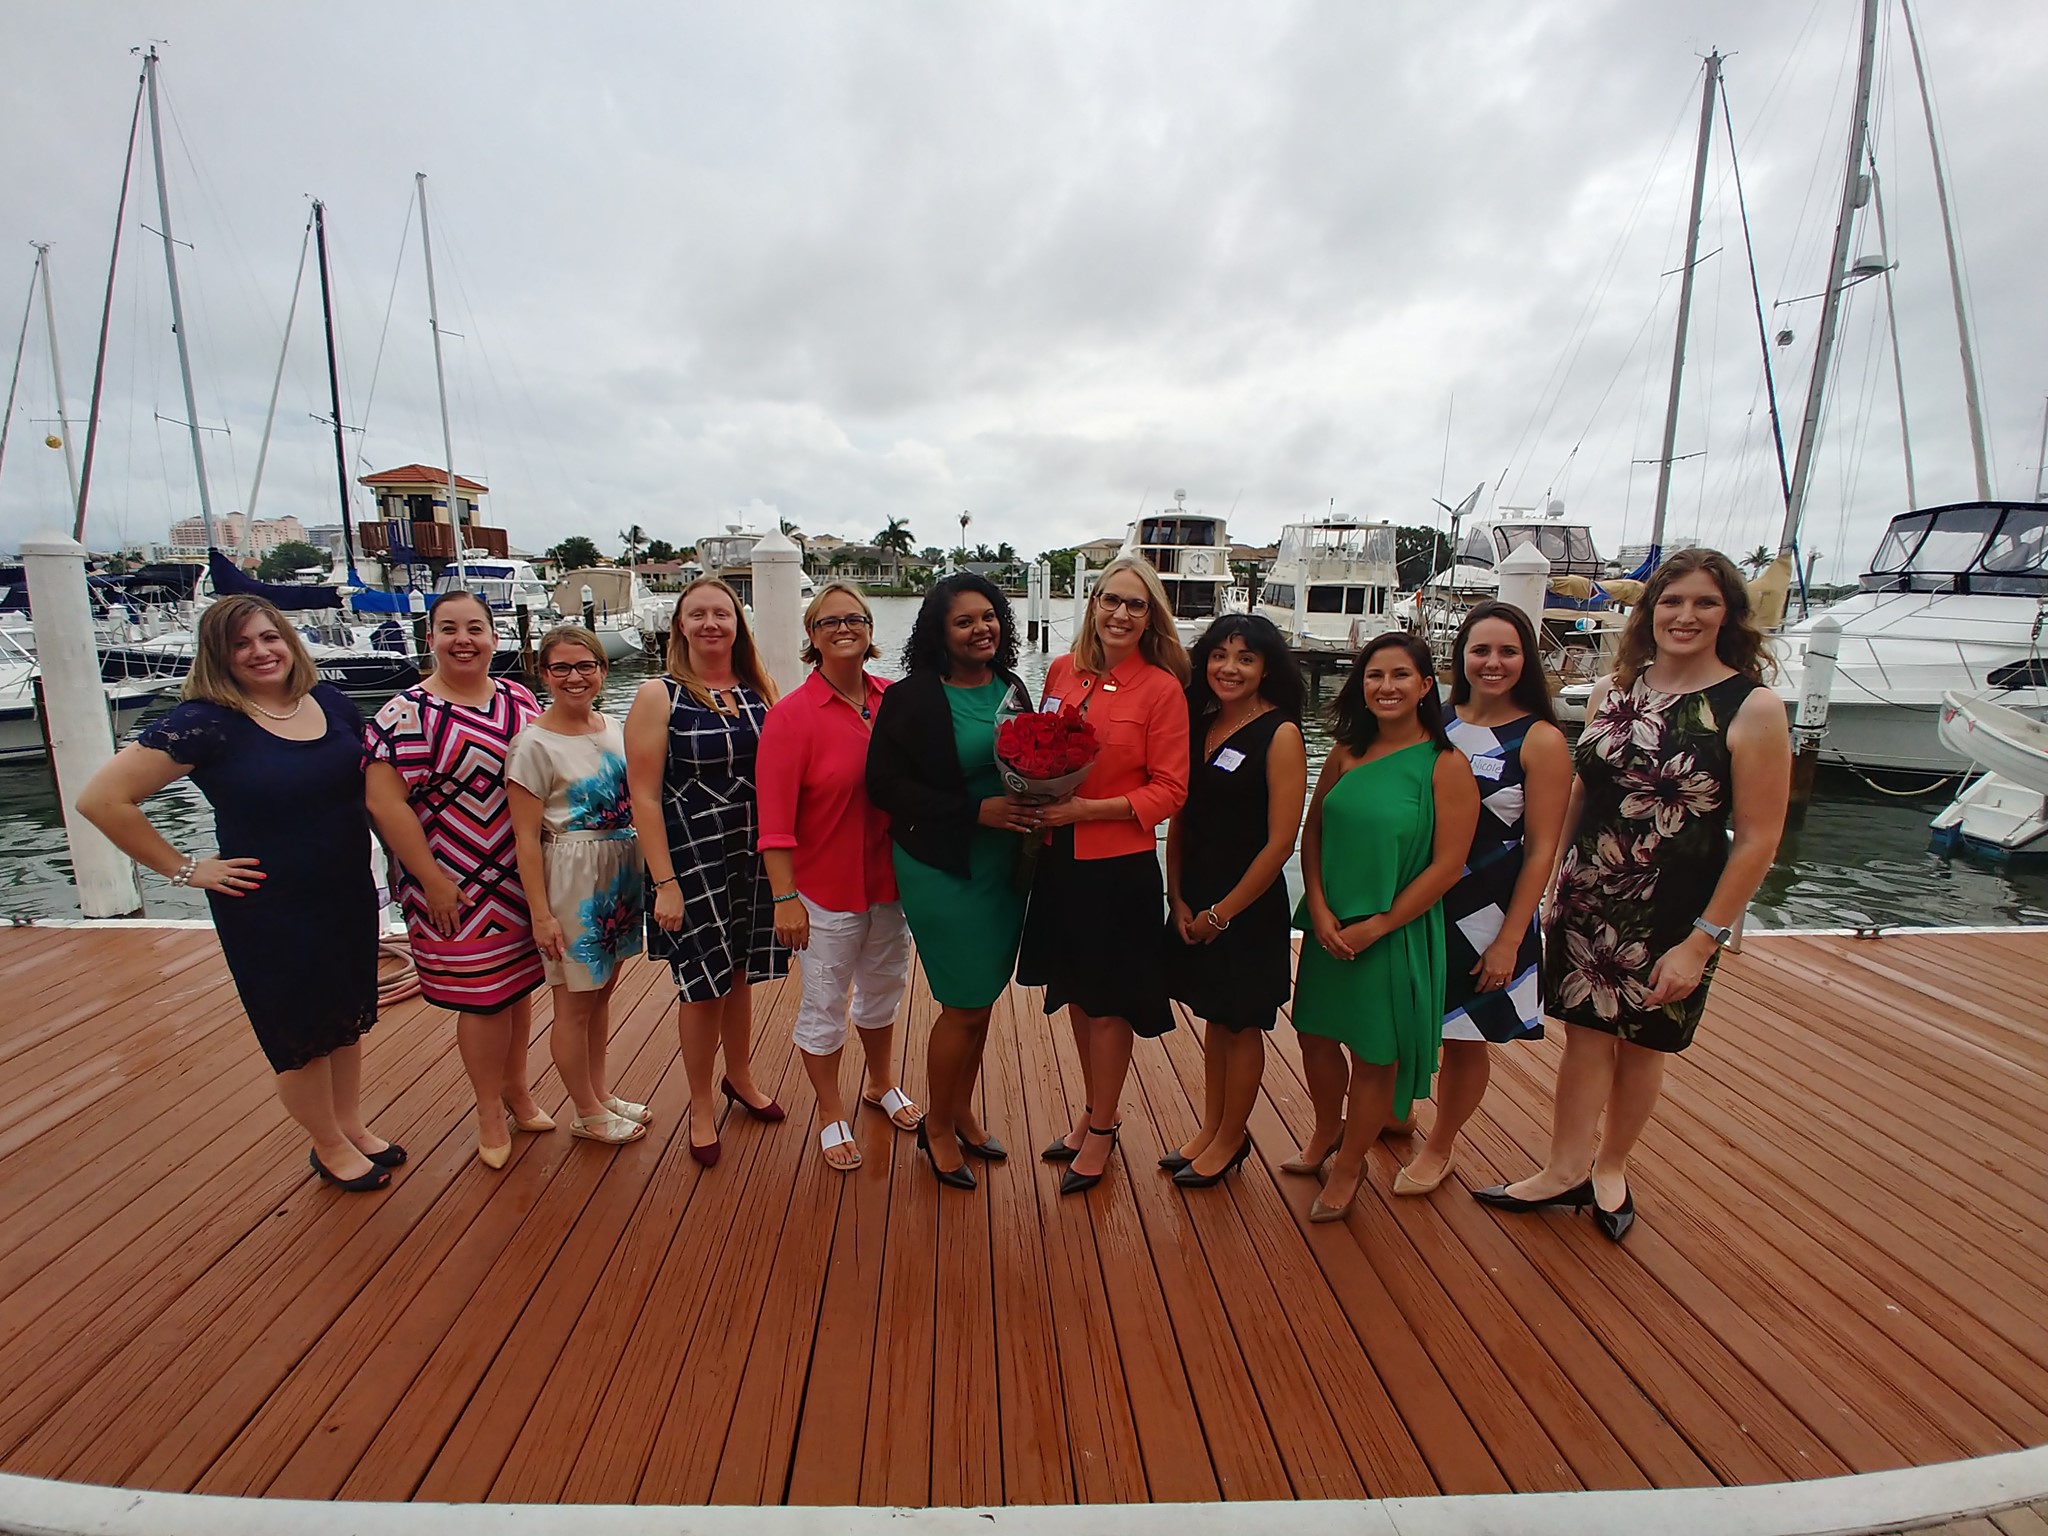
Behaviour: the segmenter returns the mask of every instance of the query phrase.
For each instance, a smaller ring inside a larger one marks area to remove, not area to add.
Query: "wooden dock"
[[[756,1070],[791,1112],[781,1126],[727,1118],[722,1164],[698,1170],[679,1131],[685,1095],[665,971],[635,963],[622,987],[613,1055],[620,1091],[655,1106],[652,1135],[615,1153],[555,1133],[524,1137],[505,1172],[480,1166],[447,1016],[413,1001],[389,1011],[365,1054],[373,1123],[413,1152],[388,1193],[346,1197],[313,1182],[207,932],[136,928],[0,932],[0,1470],[129,1487],[313,1498],[916,1505],[1311,1498],[1769,1482],[1935,1462],[2048,1443],[2048,943],[2039,933],[1756,939],[1723,970],[1698,1046],[1678,1062],[1634,1176],[1641,1221],[1619,1248],[1579,1216],[1500,1217],[1464,1191],[1530,1170],[1544,1145],[1556,1043],[1504,1050],[1453,1181],[1421,1201],[1387,1193],[1405,1144],[1383,1143],[1348,1225],[1308,1227],[1313,1182],[1275,1173],[1311,1126],[1292,1037],[1278,1032],[1245,1175],[1209,1192],[1178,1191],[1152,1162],[1195,1123],[1201,1065],[1191,1029],[1138,1051],[1114,1176],[1088,1197],[1064,1199],[1034,1151],[1065,1125],[1079,1082],[1068,1044],[1022,990],[997,1008],[984,1118],[1014,1151],[973,1196],[940,1190],[879,1115],[862,1115],[863,1169],[844,1178],[821,1163],[811,1100],[789,1038],[794,983],[761,990]],[[916,1094],[932,1001],[918,988],[899,1038]],[[563,1095],[550,1072],[538,1092],[559,1114]],[[533,1061],[547,1063],[543,1000]]]

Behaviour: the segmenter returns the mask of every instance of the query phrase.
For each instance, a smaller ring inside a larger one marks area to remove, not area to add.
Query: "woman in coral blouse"
[[[802,954],[802,994],[793,1035],[818,1101],[821,1149],[828,1167],[847,1173],[862,1159],[839,1087],[839,1065],[850,1013],[860,1037],[867,1085],[862,1102],[886,1114],[898,1130],[916,1130],[920,1113],[895,1082],[892,1024],[907,983],[909,935],[895,877],[887,819],[868,797],[865,779],[872,723],[886,684],[866,671],[865,662],[881,654],[873,642],[873,615],[859,589],[838,581],[823,588],[806,608],[804,659],[814,665],[809,678],[770,710],[762,731],[758,761],[761,854],[773,892],[776,941]]]
[[[1044,1160],[1068,1163],[1060,1192],[1079,1193],[1099,1184],[1113,1150],[1119,1101],[1136,1036],[1159,1037],[1174,1027],[1165,972],[1163,880],[1156,852],[1156,829],[1181,807],[1189,787],[1189,725],[1184,690],[1190,671],[1165,592],[1149,564],[1122,558],[1106,567],[1085,610],[1072,651],[1051,664],[1042,701],[1047,711],[1071,706],[1085,713],[1102,746],[1096,764],[1073,798],[1042,809],[1042,824],[1053,832],[1039,859],[1018,969],[1020,983],[1045,986],[1045,1012],[1066,1007],[1088,1095],[1070,1130],[1041,1153]]]

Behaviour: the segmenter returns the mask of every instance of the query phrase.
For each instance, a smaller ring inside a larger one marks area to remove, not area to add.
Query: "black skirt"
[[[1159,1037],[1174,1027],[1165,974],[1164,883],[1157,857],[1152,851],[1085,861],[1075,859],[1073,828],[1063,826],[1040,853],[1016,972],[1020,984],[1045,987],[1044,1011],[1049,1015],[1071,1004],[1097,1018],[1124,1018],[1138,1036]]]
[[[1277,880],[1208,944],[1187,945],[1168,921],[1166,943],[1170,969],[1170,994],[1203,1021],[1233,1032],[1274,1029],[1278,1010],[1291,996],[1293,956],[1285,877]],[[1183,871],[1184,898],[1196,914],[1229,893],[1235,880],[1213,890],[1197,890]]]

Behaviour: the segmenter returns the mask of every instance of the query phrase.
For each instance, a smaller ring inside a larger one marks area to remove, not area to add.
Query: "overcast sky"
[[[1180,488],[1249,543],[1322,508],[1416,523],[1484,481],[1484,505],[1562,499],[1608,551],[1646,535],[1665,394],[1704,52],[1720,47],[1770,329],[1796,332],[1774,358],[1789,431],[1797,428],[1818,309],[1826,269],[1853,77],[1857,0],[1474,0],[1381,4],[398,4],[1,7],[0,348],[18,325],[37,239],[51,241],[69,417],[83,417],[137,65],[128,47],[163,36],[166,152],[203,423],[216,510],[246,506],[310,195],[327,200],[354,471],[443,460],[411,173],[427,171],[450,366],[456,468],[491,485],[485,514],[530,550],[584,532],[610,551],[628,523],[682,544],[743,515],[859,538],[902,515],[921,544],[1004,540],[1028,554],[1112,533]],[[2047,377],[2048,9],[2037,0],[1944,0],[1921,18],[1970,277],[1996,494],[2032,497]],[[1671,527],[1735,550],[1775,541],[1781,510],[1728,146],[1716,122]],[[149,541],[196,508],[144,136],[127,220],[89,542]],[[1922,504],[1974,495],[1946,272],[1904,27],[1887,11],[1874,122]],[[1852,294],[1805,534],[1826,579],[1853,576],[1906,496],[1880,282]],[[337,503],[315,291],[308,275],[257,512],[331,523]],[[0,483],[0,547],[69,516],[39,307]]]

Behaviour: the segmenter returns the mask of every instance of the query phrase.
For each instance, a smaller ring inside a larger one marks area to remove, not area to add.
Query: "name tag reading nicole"
[[[1488,780],[1497,780],[1501,778],[1505,767],[1503,759],[1491,756],[1480,756],[1469,759],[1471,769],[1476,776]]]
[[[1227,747],[1218,752],[1213,764],[1223,772],[1233,772],[1246,761],[1245,754],[1237,749]]]

